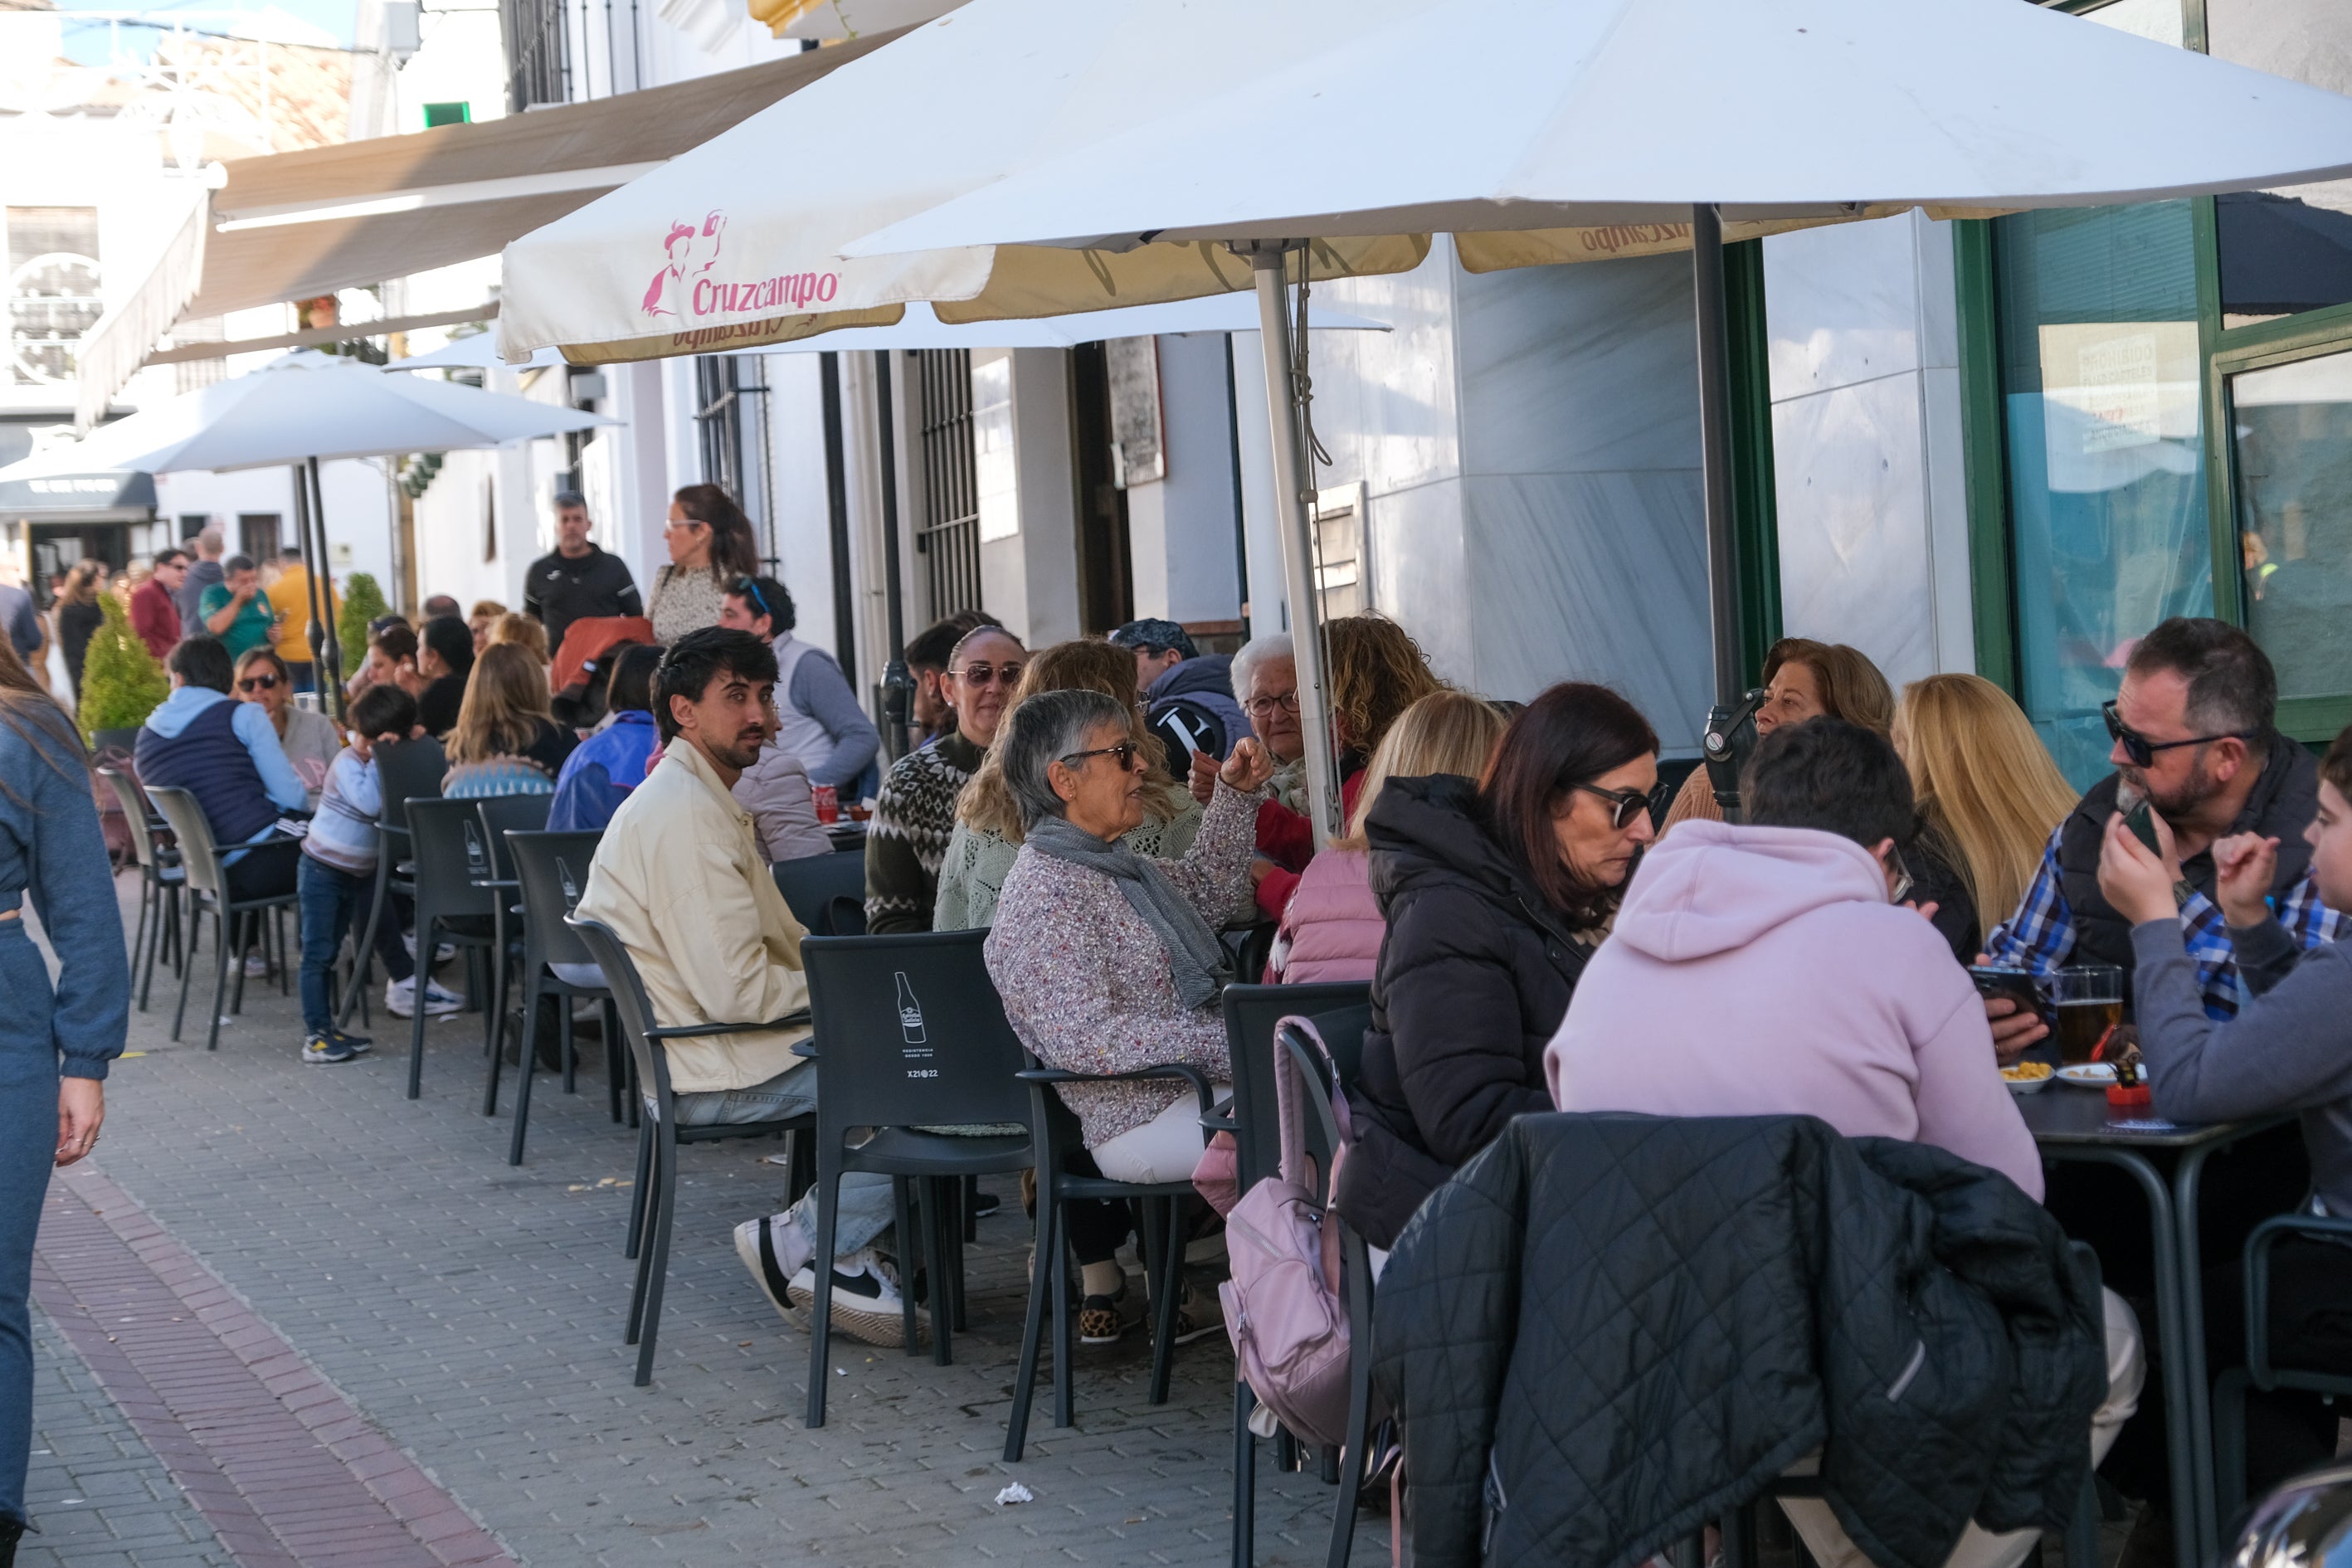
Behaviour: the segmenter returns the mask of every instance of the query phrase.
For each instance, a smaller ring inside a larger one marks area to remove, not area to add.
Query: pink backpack
[[[1277,1026],[1274,1066],[1280,1138],[1279,1172],[1258,1182],[1227,1214],[1225,1238],[1232,1277],[1219,1289],[1240,1375],[1283,1426],[1308,1444],[1337,1446],[1345,1441],[1351,1330],[1340,1286],[1340,1219],[1318,1205],[1312,1158],[1305,1152],[1306,1087],[1280,1037],[1281,1026],[1293,1026],[1322,1053],[1322,1044],[1310,1021],[1293,1016]],[[1340,1142],[1333,1175],[1351,1132],[1346,1103],[1336,1089],[1331,1098]]]

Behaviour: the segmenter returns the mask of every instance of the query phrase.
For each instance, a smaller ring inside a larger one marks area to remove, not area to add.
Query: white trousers
[[[2113,1291],[2103,1288],[2109,1384],[2107,1396],[2093,1415],[2090,1436],[2093,1466],[2103,1460],[2123,1423],[2135,1412],[2145,1376],[2145,1358],[2138,1324],[2129,1306]],[[1814,1500],[1785,1500],[1780,1505],[1822,1568],[1872,1568],[1868,1560],[1848,1537],[1826,1502]],[[1944,1568],[2019,1568],[2037,1542],[2040,1532],[2031,1529],[1995,1534],[1970,1522],[1947,1561]],[[1811,1474],[1818,1471],[1818,1454],[1791,1466],[1789,1474]]]
[[[1154,1120],[1109,1139],[1091,1151],[1098,1169],[1108,1179],[1138,1184],[1188,1180],[1200,1161],[1206,1137],[1200,1124],[1199,1100],[1189,1085],[1181,1085],[1182,1094]],[[1231,1085],[1212,1084],[1214,1098],[1220,1101],[1231,1093]]]

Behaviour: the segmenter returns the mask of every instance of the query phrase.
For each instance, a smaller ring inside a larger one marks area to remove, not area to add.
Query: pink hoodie
[[[1278,983],[1369,982],[1373,978],[1386,929],[1381,910],[1369,885],[1369,854],[1367,850],[1329,847],[1317,854],[1299,878],[1286,909],[1269,968]]]
[[[1624,1110],[1685,1117],[1811,1113],[1849,1136],[1877,1135],[1934,1144],[2009,1176],[2037,1201],[2044,1191],[2038,1152],[1999,1072],[1980,999],[1942,938],[1916,912],[1889,903],[1883,870],[1865,848],[1842,837],[1809,829],[1731,826],[1693,818],[1648,851],[1606,941],[1586,968],[1544,1061],[1553,1100],[1564,1111]]]

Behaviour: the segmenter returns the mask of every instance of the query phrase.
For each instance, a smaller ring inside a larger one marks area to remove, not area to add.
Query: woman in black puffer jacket
[[[1336,1199],[1342,1213],[1375,1247],[1388,1248],[1423,1200],[1521,1113],[1551,1110],[1541,1058],[1653,828],[1657,790],[1656,734],[1637,709],[1606,687],[1568,682],[1548,689],[1512,721],[1482,782],[1450,776],[1390,780],[1367,821],[1371,885],[1386,921],[1359,1079],[1351,1097],[1355,1132]]]

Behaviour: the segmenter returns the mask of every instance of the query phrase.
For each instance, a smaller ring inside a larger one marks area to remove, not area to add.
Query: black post
[[[896,460],[896,434],[890,351],[876,351],[877,424],[881,475],[880,492],[884,542],[886,619],[889,653],[883,681],[885,710],[893,756],[904,746],[913,684],[904,659],[903,614]]]
[[[313,655],[314,676],[321,683],[322,708],[341,721],[345,715],[340,643],[332,622],[333,587],[330,566],[319,460],[314,458],[307,462],[311,521],[316,538],[313,564],[310,570],[310,595],[314,605],[310,638]]]
[[[847,499],[839,353],[830,351],[820,353],[822,430],[824,456],[836,660],[854,690],[856,686],[856,661],[855,589],[850,557],[851,538]]]
[[[1692,240],[1702,453],[1703,489],[1715,700],[1705,730],[1705,759],[1715,797],[1726,821],[1738,822],[1738,769],[1753,740],[1752,718],[1761,693],[1743,694],[1729,415],[1730,384],[1727,310],[1720,213],[1714,204],[1696,204],[1693,210]]]

